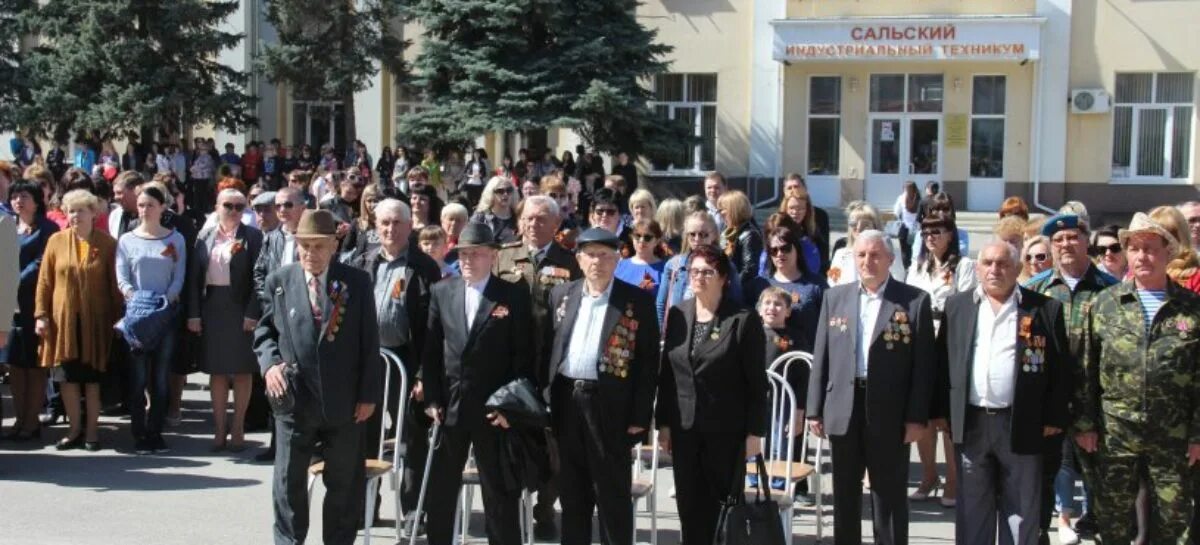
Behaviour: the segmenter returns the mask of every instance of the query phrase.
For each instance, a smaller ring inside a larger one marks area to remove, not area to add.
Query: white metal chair
[[[396,468],[403,472],[403,460],[400,455],[401,448],[393,448],[391,461],[387,461],[384,456],[388,421],[385,413],[380,417],[380,433],[375,457],[365,460],[365,480],[366,478],[364,545],[369,545],[371,538],[371,529],[373,525],[376,494],[383,475],[390,475],[396,479]],[[385,362],[384,391],[386,395],[389,390],[393,372],[397,373],[400,385],[397,395],[397,438],[403,433],[404,420],[403,416],[407,408],[408,392],[408,378],[401,359],[393,352],[383,348],[379,353]],[[322,461],[311,465],[309,471],[308,490],[311,498],[312,488],[318,477],[323,474],[326,462]],[[403,518],[400,513],[401,507],[397,496],[395,530],[397,539],[400,539],[400,529]],[[386,411],[386,403],[378,410]],[[398,497],[400,488],[396,487]]]
[[[473,502],[474,486],[481,486],[479,470],[476,464],[472,446],[469,453],[467,462],[459,492],[459,500],[455,515],[454,525],[457,545],[465,545],[468,539],[471,509]],[[534,541],[533,530],[533,509],[532,496],[528,490],[523,490],[520,505],[520,521],[522,542],[528,545],[533,545]],[[430,456],[434,455],[431,450]]]
[[[637,509],[639,501],[644,500],[647,510],[650,514],[651,526],[651,545],[657,545],[657,505],[656,496],[657,474],[661,450],[658,445],[658,432],[656,428],[651,434],[651,445],[638,445],[634,446],[633,477],[631,489],[632,509],[634,514],[633,535],[632,543],[637,544]],[[644,457],[648,459],[650,465],[648,476],[644,476]]]
[[[793,461],[796,444],[795,426],[804,424],[797,422],[795,417],[796,403],[795,393],[783,375],[769,370],[767,374],[771,390],[770,401],[770,432],[763,440],[763,457],[769,479],[781,479],[785,482],[783,490],[774,490],[769,483],[764,483],[771,492],[772,499],[779,504],[786,544],[791,545],[793,540],[793,511],[795,483],[814,473],[815,468],[801,461]],[[823,538],[823,531],[820,504],[818,498],[817,521],[817,542]],[[807,444],[807,433],[801,432],[801,452],[805,451]],[[747,467],[747,474],[757,473],[757,465],[751,462]],[[755,494],[755,489],[747,487],[747,494]]]
[[[801,460],[807,460],[809,455],[808,447],[813,447],[814,455],[813,473],[808,477],[809,490],[815,498],[817,541],[820,542],[823,537],[823,480],[823,460],[825,448],[825,439],[816,436],[808,437],[810,432],[804,422],[797,424],[805,427],[805,437],[801,445]],[[813,354],[802,351],[792,351],[781,355],[770,365],[769,370],[773,371],[787,379],[790,375],[792,366],[799,363],[807,364],[810,372],[813,365]]]

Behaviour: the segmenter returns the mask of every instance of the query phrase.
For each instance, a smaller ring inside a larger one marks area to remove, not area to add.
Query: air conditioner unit
[[[1106,113],[1110,111],[1111,107],[1111,99],[1109,94],[1103,89],[1077,89],[1071,91],[1070,105],[1072,113],[1081,114],[1087,114]]]

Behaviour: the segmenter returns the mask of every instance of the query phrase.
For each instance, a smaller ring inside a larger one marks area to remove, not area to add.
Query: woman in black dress
[[[762,322],[754,312],[740,308],[728,298],[732,269],[729,258],[714,246],[706,245],[693,248],[687,274],[695,296],[668,310],[660,383],[661,391],[656,418],[660,431],[660,443],[672,454],[683,545],[706,545],[712,542],[722,501],[732,493],[741,493],[745,457],[760,453],[760,439],[767,432],[768,408],[768,384],[763,363],[765,338]]]

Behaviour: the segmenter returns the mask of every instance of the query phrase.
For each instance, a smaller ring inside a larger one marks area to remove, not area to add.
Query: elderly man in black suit
[[[373,414],[382,394],[378,328],[371,281],[365,272],[335,262],[337,221],[328,211],[304,211],[294,236],[299,246],[299,262],[279,269],[266,278],[263,314],[255,334],[255,348],[269,395],[275,399],[276,432],[278,439],[274,472],[275,544],[294,545],[304,543],[308,529],[308,468],[319,444],[325,466],[323,477],[326,493],[323,512],[323,543],[330,544],[354,543],[364,484],[364,457],[360,437],[363,423]]]
[[[976,266],[979,288],[954,295],[946,301],[946,319],[937,340],[940,358],[935,427],[949,429],[956,447],[959,472],[955,543],[966,545],[997,544],[997,520],[1000,515],[999,544],[1033,545],[1038,542],[1041,495],[1033,492],[1041,487],[1043,437],[1059,434],[1067,426],[1071,376],[1062,306],[1060,302],[1016,285],[1021,266],[1019,250],[1003,241],[995,241],[982,248]]]
[[[853,250],[860,282],[833,288],[826,293],[821,310],[809,388],[807,413],[814,433],[831,436],[835,507],[835,544],[861,544],[861,494],[864,468],[870,477],[875,542],[886,545],[905,545],[908,541],[908,511],[906,489],[909,460],[909,444],[918,439],[928,423],[935,376],[935,343],[930,299],[926,292],[890,278],[888,271],[895,258],[884,232],[872,230],[858,234]]]
[[[604,544],[631,545],[633,536],[631,449],[650,425],[658,362],[658,330],[653,301],[648,293],[614,278],[620,240],[608,230],[591,228],[579,236],[577,260],[585,278],[554,287],[549,298],[554,309],[552,327],[546,331],[548,352],[541,365],[550,393],[554,433],[559,445],[563,530],[561,540],[562,545],[585,545],[591,543],[592,508],[598,508]]]
[[[441,424],[440,446],[436,447],[430,472],[426,527],[429,545],[450,545],[453,539],[454,513],[467,457],[472,444],[480,476],[488,536],[490,545],[519,545],[519,490],[507,490],[501,470],[501,431],[509,425],[502,414],[486,411],[485,402],[496,390],[518,378],[533,378],[531,313],[528,294],[514,284],[498,279],[491,272],[498,253],[490,227],[474,222],[462,230],[457,247],[462,276],[446,279],[433,286],[422,363],[423,392],[428,416]]]

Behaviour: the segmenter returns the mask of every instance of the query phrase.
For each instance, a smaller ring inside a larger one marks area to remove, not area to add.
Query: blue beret
[[[1079,229],[1086,232],[1088,228],[1085,222],[1082,221],[1078,215],[1070,214],[1058,214],[1048,219],[1043,226],[1041,232],[1042,236],[1051,237],[1060,230],[1067,229]]]

